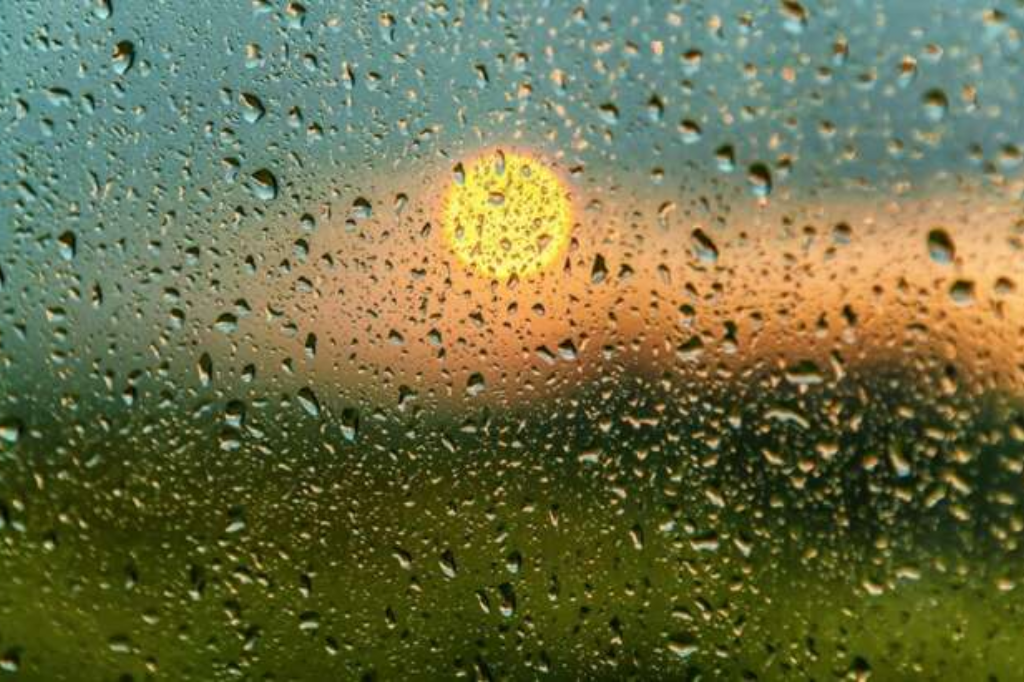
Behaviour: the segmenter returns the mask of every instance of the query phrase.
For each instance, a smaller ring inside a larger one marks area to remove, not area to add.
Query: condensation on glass
[[[0,678],[33,680],[620,679],[1018,679],[1021,671],[1024,406],[1021,58],[1024,5],[976,0],[374,2],[55,0],[9,3],[0,28]]]

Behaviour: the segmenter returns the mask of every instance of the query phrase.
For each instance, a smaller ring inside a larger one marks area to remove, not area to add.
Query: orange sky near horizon
[[[848,369],[880,362],[917,368],[929,356],[994,389],[1020,390],[1024,309],[1017,288],[1020,277],[1018,187],[900,196],[870,203],[850,196],[822,196],[812,203],[780,193],[761,203],[751,197],[719,226],[685,218],[659,219],[660,206],[640,196],[627,199],[570,183],[572,237],[564,256],[532,276],[498,281],[454,256],[442,228],[443,188],[415,184],[431,191],[408,199],[407,218],[356,245],[341,226],[321,225],[316,235],[319,251],[334,254],[335,268],[309,271],[317,293],[314,304],[269,288],[262,295],[298,324],[299,333],[285,338],[270,324],[251,327],[249,340],[237,343],[237,361],[256,362],[272,374],[277,357],[295,357],[310,333],[317,337],[317,354],[294,372],[294,380],[326,397],[342,394],[387,403],[414,392],[423,405],[516,404],[565,395],[607,373],[628,369],[655,377],[674,372],[720,380],[742,380],[748,371],[773,368],[783,375],[787,367],[809,360],[817,364],[825,381]],[[953,241],[952,262],[942,263],[929,253],[929,234],[940,229]],[[266,353],[276,342],[281,354]]]

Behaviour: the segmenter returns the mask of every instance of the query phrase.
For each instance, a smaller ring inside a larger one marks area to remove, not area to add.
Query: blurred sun
[[[567,189],[556,174],[537,160],[525,155],[498,150],[481,155],[466,164],[456,166],[455,177],[445,193],[442,205],[442,229],[450,248],[464,265],[494,278],[525,277],[539,272],[552,265],[565,250],[570,238],[570,203]]]

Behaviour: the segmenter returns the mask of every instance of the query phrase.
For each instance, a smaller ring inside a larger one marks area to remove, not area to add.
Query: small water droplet
[[[370,201],[363,197],[358,197],[353,201],[352,212],[353,217],[357,219],[366,219],[372,217],[372,205]]]
[[[716,150],[715,154],[717,166],[720,171],[726,173],[730,173],[735,170],[735,153],[732,145],[722,145]]]
[[[341,417],[341,431],[344,438],[349,442],[353,442],[357,439],[359,432],[359,427],[360,423],[359,412],[354,408],[350,407],[342,410]]]
[[[484,376],[480,373],[472,373],[467,380],[466,391],[471,397],[477,396],[485,390],[486,384]]]
[[[297,2],[290,2],[285,6],[284,13],[284,21],[286,26],[290,29],[301,29],[305,21],[307,10],[303,5]]]
[[[788,32],[797,34],[803,32],[807,25],[809,16],[807,10],[801,3],[794,0],[782,0],[780,7],[780,12],[784,19],[784,26]]]
[[[599,284],[607,278],[608,271],[605,259],[602,254],[596,254],[592,267],[591,276],[591,282],[594,284]]]
[[[11,417],[0,419],[0,441],[10,444],[14,444],[18,442],[22,434],[24,428],[22,423],[19,419]]]
[[[617,123],[619,119],[619,110],[613,103],[606,103],[599,106],[599,112],[601,117],[604,122],[610,125],[613,125]]]
[[[936,88],[926,92],[923,97],[923,104],[926,118],[930,121],[935,122],[941,122],[946,116],[948,111],[949,103],[948,98],[944,91]]]
[[[689,120],[682,120],[679,125],[679,129],[682,139],[685,144],[693,144],[700,141],[702,134],[701,128],[695,121]]]
[[[111,2],[111,0],[92,0],[92,15],[101,20],[106,20],[111,16],[113,9]]]
[[[66,261],[70,261],[75,257],[77,250],[77,239],[75,234],[70,231],[66,231],[58,237],[58,246],[60,257]]]
[[[770,195],[773,187],[771,174],[767,166],[762,163],[755,163],[750,166],[748,170],[748,181],[752,191],[758,198],[765,198]]]
[[[680,659],[686,660],[699,650],[695,638],[691,635],[675,635],[670,641],[668,645],[669,651]]]
[[[656,123],[662,120],[664,113],[664,104],[660,98],[655,94],[648,101],[647,108],[648,118],[652,123]]]
[[[213,362],[210,355],[204,352],[201,356],[197,364],[197,372],[199,376],[200,383],[203,387],[207,387],[212,383],[213,377]]]
[[[956,304],[962,306],[972,305],[975,295],[975,285],[973,281],[960,279],[954,282],[951,286],[949,292],[951,297]]]

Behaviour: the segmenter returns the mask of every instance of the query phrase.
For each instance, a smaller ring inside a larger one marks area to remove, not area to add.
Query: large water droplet
[[[248,186],[249,190],[255,197],[264,201],[269,201],[276,198],[278,191],[278,183],[276,178],[273,173],[266,169],[261,169],[251,174]]]
[[[955,259],[955,247],[953,242],[948,233],[941,229],[934,229],[929,232],[927,240],[929,255],[935,262],[943,264],[949,264]]]

